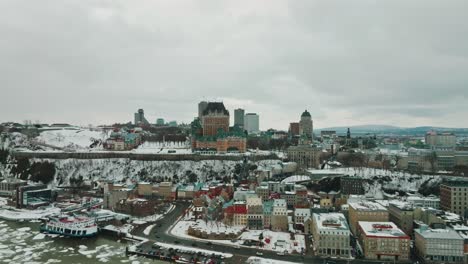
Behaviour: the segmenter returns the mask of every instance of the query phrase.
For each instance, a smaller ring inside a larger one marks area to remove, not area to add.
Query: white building
[[[314,249],[316,253],[321,256],[334,256],[346,258],[350,258],[350,231],[345,216],[340,213],[322,213],[320,214],[314,213],[312,217],[312,231],[314,242]]]
[[[244,118],[244,130],[245,130],[249,133],[256,133],[260,131],[259,128],[259,115],[255,113],[247,113]]]
[[[423,225],[421,228],[415,230],[415,241],[416,251],[419,257],[427,263],[443,262],[446,263],[464,263],[464,239],[455,231],[451,229],[430,229]]]
[[[303,225],[306,219],[311,217],[311,210],[308,208],[296,208],[294,212],[294,221],[296,225],[300,224]]]

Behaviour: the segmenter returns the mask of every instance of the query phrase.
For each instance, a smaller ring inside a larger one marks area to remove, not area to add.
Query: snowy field
[[[94,140],[100,140],[104,141],[108,136],[105,132],[99,131],[92,131],[87,129],[71,130],[65,129],[67,130],[60,130],[46,131],[42,132],[39,136],[35,138],[35,141],[41,143],[61,148],[67,148],[79,150],[88,149]],[[102,145],[96,148],[102,149]]]

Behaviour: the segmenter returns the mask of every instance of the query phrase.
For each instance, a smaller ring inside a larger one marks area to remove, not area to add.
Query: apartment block
[[[350,231],[345,216],[340,213],[314,213],[312,219],[312,232],[314,240],[314,248],[317,255],[322,256],[334,256],[346,258],[350,258]]]
[[[360,221],[383,222],[389,221],[389,214],[386,208],[379,204],[375,202],[369,201],[360,201],[358,202],[353,202],[349,203],[349,222],[351,231],[356,235],[358,223]]]
[[[357,226],[359,235],[359,240],[363,249],[365,258],[379,260],[392,260],[396,261],[409,259],[410,249],[410,237],[401,230],[392,222],[375,222],[359,221]]]

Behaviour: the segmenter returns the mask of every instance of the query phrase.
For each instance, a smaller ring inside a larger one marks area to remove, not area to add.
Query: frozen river
[[[126,257],[125,252],[126,243],[121,243],[117,242],[110,237],[100,236],[90,239],[77,239],[45,236],[39,232],[39,223],[19,223],[0,220],[0,263],[94,263],[130,263],[135,264],[142,263],[166,263],[160,261],[147,259],[134,256]]]

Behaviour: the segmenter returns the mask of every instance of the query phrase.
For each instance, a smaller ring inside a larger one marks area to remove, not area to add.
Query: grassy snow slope
[[[64,184],[68,184],[70,178],[82,176],[84,180],[111,180],[130,183],[145,180],[151,181],[154,180],[163,180],[166,178],[172,179],[176,174],[180,181],[186,178],[187,171],[192,171],[197,175],[200,182],[209,181],[217,176],[234,176],[235,165],[241,163],[238,161],[214,160],[198,161],[144,161],[124,159],[94,159],[90,160],[68,159],[66,160],[48,160],[55,163],[56,167],[56,178],[52,184],[53,186],[57,186],[60,181]],[[276,160],[266,160],[256,163],[260,165],[267,164],[274,164],[281,161]],[[43,161],[40,159],[35,159],[31,161]]]

